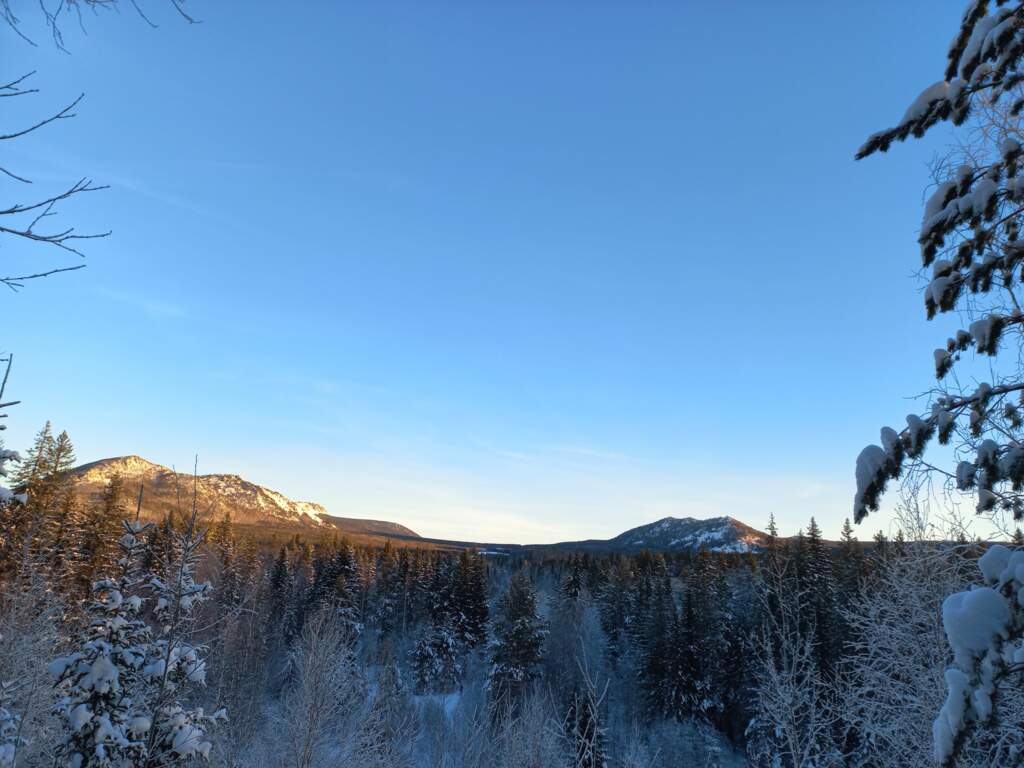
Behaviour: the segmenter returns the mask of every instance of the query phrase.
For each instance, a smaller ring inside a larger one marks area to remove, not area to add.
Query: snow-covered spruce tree
[[[570,557],[567,571],[561,583],[560,594],[563,600],[574,602],[580,599],[583,594],[586,587],[582,556],[578,555],[574,555]]]
[[[507,591],[499,603],[493,631],[494,635],[491,651],[492,664],[489,685],[495,702],[516,702],[537,677],[537,669],[546,632],[543,622],[538,616],[535,591],[526,573],[520,571],[512,577]]]
[[[283,625],[291,614],[290,605],[293,599],[294,579],[288,553],[282,546],[270,570],[269,581],[270,622],[272,626],[284,629]],[[288,635],[283,630],[281,634]]]
[[[628,599],[632,577],[629,563],[625,557],[618,557],[613,559],[606,578],[598,590],[598,601],[600,608],[602,626],[608,638],[608,655],[614,662],[623,656],[628,645],[626,635],[628,608]]]
[[[197,512],[193,493],[193,507],[183,529],[172,533],[168,548],[169,554],[160,561],[160,569],[149,576],[148,587],[155,597],[154,614],[157,628],[147,650],[143,675],[145,680],[144,699],[150,721],[141,768],[162,768],[191,758],[208,756],[212,744],[206,737],[206,731],[227,714],[221,709],[208,716],[201,707],[188,707],[186,698],[193,687],[206,685],[205,649],[192,643],[194,612],[199,605],[210,597],[212,590],[210,582],[196,582],[196,571],[205,536],[197,526]]]
[[[904,430],[882,429],[881,444],[866,447],[857,458],[854,515],[857,523],[877,507],[888,480],[924,472],[943,477],[951,492],[974,492],[978,513],[1024,518],[1024,451],[1021,406],[1024,401],[1024,347],[1021,342],[1024,317],[1019,298],[1024,262],[1024,241],[1019,240],[1024,208],[1024,176],[1019,115],[1024,107],[1024,2],[970,0],[950,47],[944,77],[917,96],[897,125],[870,136],[855,156],[864,158],[910,136],[919,137],[941,121],[964,127],[973,113],[981,115],[981,129],[972,135],[970,151],[962,153],[962,164],[945,172],[926,203],[918,239],[923,267],[932,273],[923,297],[928,318],[955,310],[968,318],[968,324],[933,353],[938,382],[928,412],[909,415]],[[1023,661],[1024,612],[1016,592],[1024,583],[1024,570],[1016,574],[1017,556],[1000,547],[987,554],[982,566],[985,586],[950,596],[943,605],[944,627],[954,653],[954,665],[947,671],[948,697],[933,725],[935,758],[942,763],[954,763],[967,727],[998,718],[998,701],[994,696],[998,684]],[[968,350],[990,358],[991,379],[974,386],[961,385],[954,371]],[[946,471],[924,461],[924,450],[932,439],[950,445],[960,463]]]
[[[678,700],[677,714],[705,719],[719,725],[724,706],[723,697],[726,693],[725,674],[730,661],[728,643],[725,633],[728,625],[727,602],[722,569],[715,555],[702,550],[696,556],[685,587],[678,639],[673,650],[680,657],[675,666],[673,686]]]
[[[235,615],[241,609],[245,584],[239,548],[233,536],[230,513],[226,511],[211,532],[209,538],[219,576],[217,591],[217,603],[224,613]]]
[[[402,564],[390,540],[386,540],[385,545],[381,553],[376,584],[376,592],[374,620],[382,637],[390,636],[401,624],[404,589],[404,582]]]
[[[93,602],[89,608],[90,620],[71,653],[52,662],[50,668],[61,696],[57,710],[64,723],[64,735],[56,750],[60,764],[73,768],[102,766],[141,765],[151,721],[140,697],[144,686],[144,669],[152,638],[150,628],[140,616],[143,601],[140,595],[141,580],[138,571],[142,524],[126,522],[120,544],[121,554],[117,578],[97,581],[93,589]]]
[[[823,540],[819,526],[812,516],[809,523],[802,560],[798,576],[799,588],[806,596],[806,614],[803,618],[807,626],[813,627],[814,643],[819,669],[827,675],[839,654],[840,630],[835,612],[836,594],[832,558],[828,547]]]
[[[90,608],[90,620],[71,653],[52,662],[50,669],[62,694],[57,710],[64,723],[64,737],[56,752],[63,765],[73,768],[108,767],[161,768],[208,755],[210,745],[205,730],[224,715],[221,711],[207,717],[201,708],[188,708],[183,701],[189,687],[204,683],[205,665],[200,649],[189,643],[189,623],[193,609],[208,593],[209,585],[194,583],[197,552],[203,538],[195,532],[194,519],[184,532],[174,532],[169,550],[174,554],[164,562],[161,574],[140,573],[144,526],[137,521],[123,523],[117,579],[98,579],[93,588],[94,600]],[[155,631],[142,616],[143,592],[154,593]]]
[[[683,652],[682,648],[674,647],[673,632],[677,619],[676,605],[673,596],[670,577],[662,559],[656,581],[650,613],[644,624],[643,642],[639,649],[639,684],[645,694],[647,707],[652,714],[663,715],[673,713],[675,708],[674,693],[678,690],[679,682],[674,676],[673,654]]]
[[[841,603],[845,603],[858,593],[861,579],[865,576],[865,567],[864,556],[848,517],[842,527],[839,549],[836,564],[836,585],[838,592],[838,598]]]
[[[454,590],[454,608],[456,615],[456,628],[460,640],[471,648],[483,643],[486,639],[488,616],[486,568],[483,556],[464,550],[460,555]]]
[[[439,624],[431,621],[426,627],[412,651],[412,663],[416,690],[420,693],[447,693],[459,687],[462,678],[463,666],[462,661],[463,647],[459,640],[455,627],[447,620]]]

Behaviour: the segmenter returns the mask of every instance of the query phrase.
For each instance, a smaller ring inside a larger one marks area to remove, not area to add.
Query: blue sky
[[[85,174],[112,188],[66,209],[69,223],[114,234],[88,247],[88,268],[3,298],[10,318],[3,344],[16,355],[9,395],[24,400],[10,420],[7,444],[24,447],[45,419],[70,432],[82,461],[133,452],[167,465],[238,474],[343,515],[392,519],[432,536],[527,542],[606,536],[666,515],[730,515],[761,527],[773,511],[787,533],[814,516],[833,535],[851,509],[854,457],[885,423],[900,425],[914,395],[932,384],[931,352],[949,329],[924,320],[915,243],[929,158],[948,139],[944,133],[858,164],[851,156],[867,134],[896,121],[919,90],[940,77],[962,2],[894,3],[301,3],[190,4],[201,24],[188,26],[162,4],[150,3],[157,30],[127,12],[86,19],[86,37],[70,24],[65,55],[41,39],[34,49],[5,31],[0,63],[9,75],[37,68],[38,94],[3,117],[21,123],[86,92],[77,117],[10,146],[4,160],[47,190]],[[7,256],[22,265],[50,260],[12,245]],[[862,525],[861,537],[889,524],[883,514]]]

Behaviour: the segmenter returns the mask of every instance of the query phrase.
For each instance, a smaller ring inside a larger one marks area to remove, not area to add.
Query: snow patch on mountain
[[[609,541],[609,545],[615,548],[631,549],[640,547],[654,550],[675,551],[696,551],[701,550],[736,553],[760,551],[765,539],[764,534],[730,517],[720,517],[703,520],[690,517],[681,518],[667,517],[652,523],[632,529]]]
[[[707,519],[665,517],[651,523],[631,529],[611,539],[603,540],[594,539],[548,545],[555,549],[601,552],[637,553],[642,550],[669,552],[693,552],[704,550],[713,552],[734,553],[758,552],[762,550],[767,539],[765,534],[731,517],[718,517]]]

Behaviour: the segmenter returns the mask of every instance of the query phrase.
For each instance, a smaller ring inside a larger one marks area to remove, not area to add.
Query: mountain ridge
[[[69,472],[77,480],[76,487],[80,497],[88,498],[100,493],[114,475],[120,475],[125,484],[125,496],[134,500],[140,485],[142,489],[141,516],[146,519],[160,519],[186,503],[191,504],[192,492],[195,487],[197,508],[205,519],[217,519],[227,511],[235,524],[295,528],[299,531],[329,531],[334,528],[344,533],[420,539],[416,532],[397,523],[363,518],[349,518],[330,514],[325,507],[314,502],[293,500],[279,492],[230,473],[214,473],[196,476],[179,472],[134,454],[102,459],[77,466]]]
[[[535,550],[634,554],[646,550],[669,553],[707,551],[729,553],[757,552],[762,549],[767,538],[766,534],[730,516],[722,516],[704,519],[667,517],[628,530],[610,539],[590,539],[549,544],[504,544],[454,541],[424,537],[397,522],[335,516],[319,503],[293,500],[281,493],[232,473],[215,473],[193,476],[150,461],[134,453],[85,463],[70,470],[82,499],[96,498],[114,475],[120,475],[125,484],[125,505],[130,504],[142,487],[142,518],[158,520],[184,506],[190,506],[194,482],[197,506],[202,517],[209,521],[218,519],[227,511],[236,525],[288,533],[321,535],[335,531],[380,543],[385,539],[416,546],[436,546],[460,549],[471,548],[504,552]]]
[[[702,519],[690,517],[678,518],[669,516],[628,530],[610,539],[594,539],[564,542],[544,546],[555,549],[573,549],[596,552],[620,552],[626,554],[635,553],[645,550],[665,552],[693,552],[702,549],[714,552],[730,552],[734,553],[755,552],[762,549],[767,538],[766,534],[732,517],[724,516]]]

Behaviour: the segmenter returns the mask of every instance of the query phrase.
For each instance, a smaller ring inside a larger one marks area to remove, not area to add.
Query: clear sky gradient
[[[114,234],[88,246],[88,268],[6,296],[5,348],[16,354],[8,395],[24,401],[9,418],[8,445],[23,448],[46,419],[72,434],[81,461],[133,453],[167,465],[238,474],[341,515],[396,520],[428,536],[535,543],[611,535],[664,516],[730,515],[762,528],[773,511],[784,533],[794,533],[812,515],[834,536],[852,507],[854,457],[885,423],[901,426],[912,396],[932,384],[931,351],[949,330],[924,320],[915,240],[929,160],[947,134],[855,164],[853,153],[868,133],[894,123],[917,92],[938,78],[964,2],[902,2],[592,3],[189,3],[200,24],[189,27],[160,2],[147,4],[159,28],[151,30],[130,11],[85,18],[87,36],[69,23],[65,55],[36,30],[37,48],[0,29],[0,69],[8,76],[35,69],[41,93],[4,109],[4,128],[20,125],[86,92],[77,117],[5,147],[5,164],[49,191],[84,174],[112,187],[65,209],[69,223]],[[52,266],[50,255],[8,244],[6,263]],[[866,521],[861,538],[890,523],[882,514]]]

